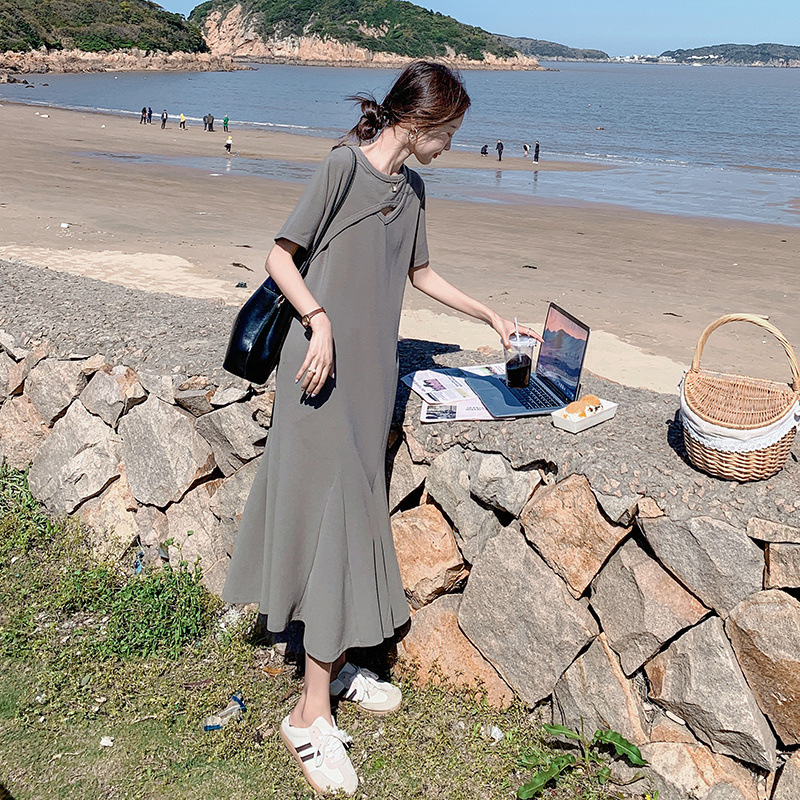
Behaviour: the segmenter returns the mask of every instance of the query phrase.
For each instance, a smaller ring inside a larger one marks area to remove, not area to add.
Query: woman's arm
[[[515,330],[514,322],[503,318],[488,307],[458,289],[438,274],[427,264],[409,270],[409,279],[414,287],[441,303],[491,325],[500,336],[504,344],[508,347],[509,337]],[[520,333],[530,335],[541,341],[541,337],[533,330],[525,326],[519,325]]]
[[[320,306],[308,289],[293,260],[293,256],[298,248],[298,244],[282,238],[277,241],[268,255],[265,266],[268,273],[283,294],[301,317]],[[302,390],[313,397],[319,392],[327,379],[333,372],[333,340],[331,324],[327,314],[320,313],[313,316],[310,321],[312,333],[306,357],[295,378],[296,383],[302,379]]]

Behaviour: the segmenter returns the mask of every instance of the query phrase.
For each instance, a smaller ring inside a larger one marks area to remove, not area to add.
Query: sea
[[[800,69],[642,64],[543,62],[548,71],[464,71],[463,77],[473,102],[452,148],[477,152],[484,143],[496,162],[495,144],[501,138],[505,156],[522,156],[522,143],[540,142],[542,161],[568,161],[603,165],[611,169],[584,171],[538,170],[529,158],[529,168],[521,171],[497,169],[420,169],[431,197],[495,204],[609,204],[659,213],[800,226]],[[228,113],[233,134],[240,127],[337,138],[355,124],[359,113],[347,96],[367,90],[381,99],[396,75],[395,70],[271,65],[254,65],[253,70],[221,73],[115,73],[33,76],[34,89],[18,84],[0,84],[0,99],[128,116],[136,125],[142,106],[151,106],[156,118],[165,107],[173,118],[183,112],[192,124],[199,124],[204,114],[213,113],[218,123]],[[204,170],[224,176],[247,174],[293,181],[306,181],[313,167],[279,159],[183,157],[96,152],[98,158],[132,158]]]

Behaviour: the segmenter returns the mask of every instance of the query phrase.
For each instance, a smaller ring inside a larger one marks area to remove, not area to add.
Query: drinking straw
[[[517,317],[515,315],[514,322],[515,326],[515,330],[517,345],[519,348],[519,338],[520,340],[518,325]]]

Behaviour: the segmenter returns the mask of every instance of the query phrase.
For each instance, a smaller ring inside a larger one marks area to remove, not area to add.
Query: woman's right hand
[[[333,376],[334,354],[332,327],[327,314],[323,312],[313,316],[310,321],[312,333],[307,353],[302,365],[295,378],[295,383],[301,382],[302,391],[312,397],[317,395],[324,385],[328,378]]]

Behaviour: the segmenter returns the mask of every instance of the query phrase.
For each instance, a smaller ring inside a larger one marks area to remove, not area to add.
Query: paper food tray
[[[564,415],[564,409],[552,412],[551,415],[553,423],[556,427],[566,430],[572,433],[577,433],[601,423],[615,416],[618,406],[619,405],[610,401],[601,399],[601,410],[594,414],[579,420],[569,420]]]

